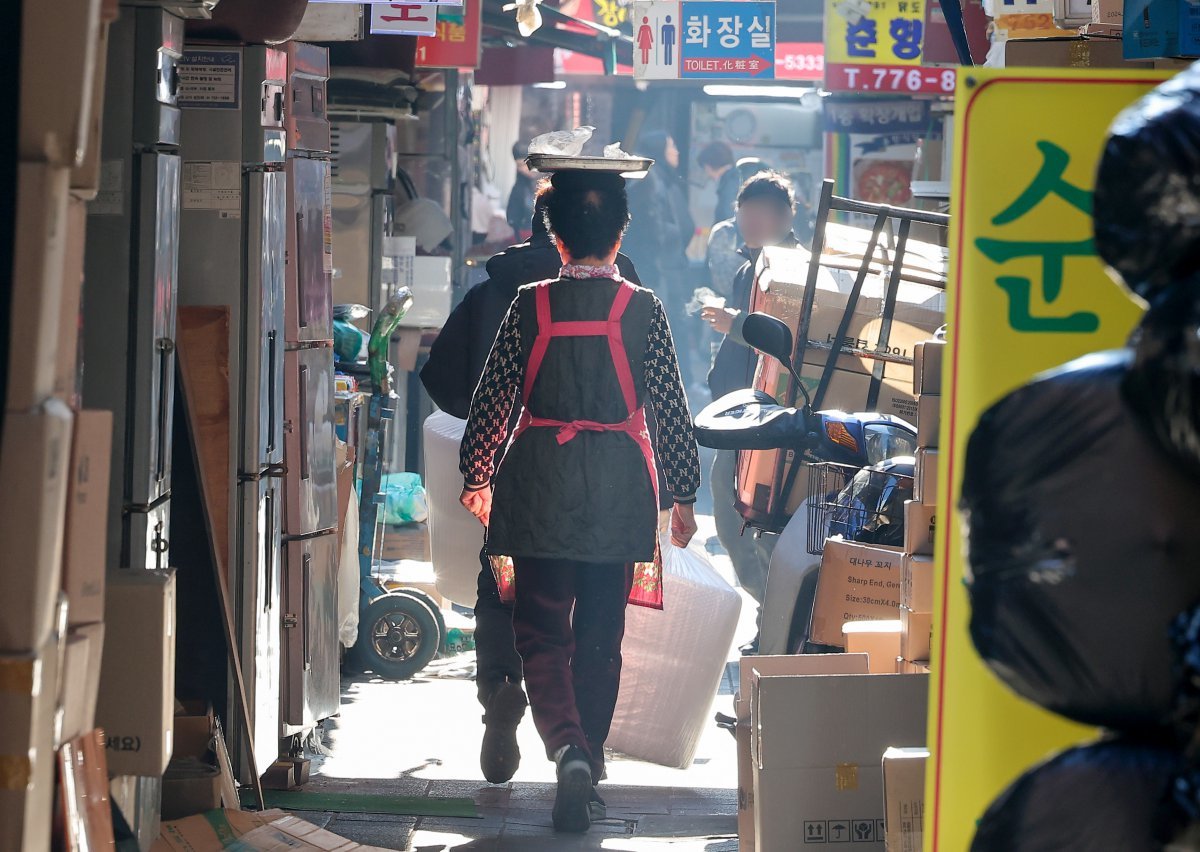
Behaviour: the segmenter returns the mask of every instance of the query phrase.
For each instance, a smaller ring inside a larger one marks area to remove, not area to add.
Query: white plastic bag
[[[685,548],[674,547],[664,535],[661,540],[664,575],[664,611],[631,606],[627,610],[621,687],[607,746],[627,756],[670,767],[683,768],[690,766],[706,726],[712,723],[711,708],[725,668],[740,616],[742,600],[738,592],[723,579],[697,543]]]
[[[338,627],[340,643],[346,648],[352,648],[358,639],[361,570],[358,551],[360,538],[359,515],[359,502],[356,490],[351,489],[348,500],[347,519],[343,526],[338,571]]]
[[[425,482],[429,511],[431,554],[438,592],[450,600],[463,606],[474,606],[477,594],[477,580],[480,569],[479,554],[484,542],[484,526],[458,502],[464,483],[459,468],[459,449],[467,422],[438,410],[425,420],[424,427]]]

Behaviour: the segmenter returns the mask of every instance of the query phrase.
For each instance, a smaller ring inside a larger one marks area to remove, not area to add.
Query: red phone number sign
[[[824,77],[825,67],[824,44],[803,42],[777,42],[775,50],[775,79],[821,81]]]
[[[867,92],[949,94],[954,92],[956,84],[956,74],[955,69],[914,66],[861,65],[849,64],[830,64],[825,67],[825,87],[828,91],[847,92]]]

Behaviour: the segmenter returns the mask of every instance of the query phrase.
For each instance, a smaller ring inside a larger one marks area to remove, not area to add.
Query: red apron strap
[[[638,408],[633,378],[623,340],[621,321],[633,295],[633,288],[626,282],[622,281],[619,286],[608,319],[608,336],[610,351],[617,376],[628,411],[631,417]]]
[[[549,282],[536,285],[535,290],[536,315],[538,331],[526,369],[522,391],[522,403],[527,406],[536,379],[547,350],[552,333],[552,322],[549,295]]]

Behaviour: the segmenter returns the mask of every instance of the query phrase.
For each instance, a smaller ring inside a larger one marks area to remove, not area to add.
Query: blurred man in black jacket
[[[543,186],[539,185],[532,220],[533,236],[525,243],[508,248],[487,261],[488,279],[470,289],[439,332],[420,375],[427,392],[440,409],[464,420],[498,331],[521,285],[557,278],[562,265],[561,256],[543,221]],[[522,662],[515,646],[511,605],[502,602],[489,561],[481,551],[475,612],[478,697],[485,710],[485,732],[481,753],[481,769],[490,783],[504,783],[511,779],[521,760],[515,733],[528,703],[522,685]],[[631,260],[619,254],[616,263],[624,277],[636,284],[641,284]]]

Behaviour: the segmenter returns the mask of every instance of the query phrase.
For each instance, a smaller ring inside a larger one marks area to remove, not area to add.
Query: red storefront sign
[[[780,80],[800,80],[819,81],[823,79],[825,67],[824,56],[824,45],[820,43],[796,42],[778,42],[776,46],[775,61],[775,79]]]
[[[442,6],[438,8],[436,36],[418,38],[417,43],[415,65],[419,68],[476,68],[480,66],[482,0],[466,0],[461,7]]]

